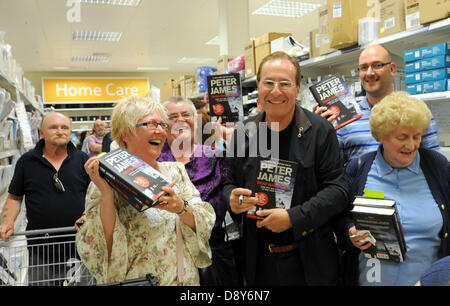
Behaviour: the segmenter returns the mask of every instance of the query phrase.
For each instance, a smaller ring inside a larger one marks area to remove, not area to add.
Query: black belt
[[[291,251],[297,249],[299,245],[298,242],[294,242],[294,243],[286,245],[280,245],[282,246],[271,244],[265,244],[265,249],[266,249],[271,253],[283,253]]]

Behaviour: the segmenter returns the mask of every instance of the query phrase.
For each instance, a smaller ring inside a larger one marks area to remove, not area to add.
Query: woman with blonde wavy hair
[[[114,108],[111,121],[112,137],[120,147],[124,148],[176,183],[173,187],[162,187],[166,194],[159,199],[164,203],[148,209],[143,212],[139,212],[118,195],[99,174],[99,162],[97,157],[90,158],[84,166],[92,181],[86,196],[86,222],[77,233],[77,251],[91,273],[99,283],[108,283],[144,277],[150,273],[157,277],[161,285],[199,285],[198,269],[211,265],[211,251],[208,243],[215,220],[215,214],[211,205],[201,200],[199,192],[191,182],[183,164],[178,162],[157,162],[158,158],[167,136],[167,116],[162,105],[146,97],[132,96],[119,102]]]
[[[353,275],[353,284],[366,285],[414,285],[423,273],[439,258],[450,255],[450,246],[448,241],[450,193],[450,165],[445,156],[434,150],[419,148],[422,135],[429,128],[431,114],[426,104],[403,92],[396,92],[387,96],[373,107],[370,119],[371,134],[381,143],[377,151],[366,154],[349,162],[346,171],[348,175],[351,196],[363,196],[365,189],[383,191],[385,198],[395,199],[407,247],[405,260],[401,263],[385,260],[378,261],[378,275],[373,276],[373,261],[369,262],[360,251],[370,247],[371,243],[362,241],[368,235],[357,236],[358,230],[351,219],[347,218],[345,228],[349,251],[354,251]]]

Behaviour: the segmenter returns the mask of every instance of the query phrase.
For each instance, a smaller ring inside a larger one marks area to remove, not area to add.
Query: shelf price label
[[[148,78],[133,78],[128,78],[42,78],[44,103],[75,103],[98,102],[113,102],[132,95],[146,95],[149,90],[149,82]]]

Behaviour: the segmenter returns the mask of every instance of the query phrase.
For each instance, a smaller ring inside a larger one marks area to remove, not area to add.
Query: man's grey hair
[[[166,101],[162,103],[162,104],[166,110],[167,111],[168,106],[173,103],[184,102],[188,105],[193,115],[194,119],[196,119],[197,115],[197,113],[196,108],[194,104],[190,99],[179,96],[173,96]]]

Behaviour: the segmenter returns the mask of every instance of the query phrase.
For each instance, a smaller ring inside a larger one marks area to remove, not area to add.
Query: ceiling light
[[[321,6],[321,4],[301,2],[294,1],[280,0],[272,0],[267,3],[253,12],[252,14],[257,15],[279,16],[284,17],[298,18],[312,11]]]
[[[137,67],[136,69],[139,71],[162,71],[169,70],[169,68],[167,67]]]
[[[214,62],[215,60],[216,59],[208,58],[190,58],[184,57],[178,61],[178,63],[193,64],[203,64],[209,62]]]
[[[120,40],[123,33],[121,32],[111,32],[91,31],[73,31],[72,34],[72,39],[76,41],[100,41],[117,42]]]
[[[89,62],[93,63],[96,62],[101,63],[108,62],[110,57],[106,55],[91,55],[87,56],[72,56],[72,62]]]
[[[208,45],[220,45],[219,37],[217,36],[216,36],[210,40],[204,44]]]
[[[140,2],[140,0],[82,0],[79,2],[87,4],[96,4],[107,5],[126,6],[138,6]]]

